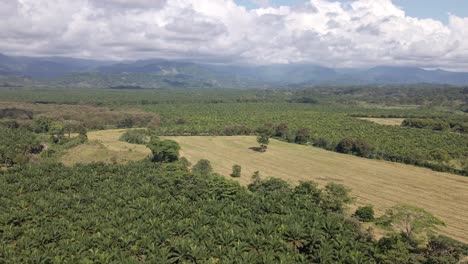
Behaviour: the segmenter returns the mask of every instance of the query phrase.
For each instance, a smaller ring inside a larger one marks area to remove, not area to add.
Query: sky
[[[438,20],[447,23],[449,18],[449,14],[454,14],[458,16],[468,17],[468,0],[394,0],[393,3],[403,9],[407,15],[419,18],[429,18]],[[293,6],[303,4],[309,1],[305,0],[236,0],[235,2],[248,8],[253,9],[269,5],[272,6]],[[336,0],[339,2],[347,2],[344,0]]]
[[[0,0],[0,53],[11,55],[38,56],[60,56],[95,59],[116,60],[131,60],[157,58],[176,59],[200,62],[228,64],[308,63],[331,67],[372,67],[378,65],[395,65],[468,71],[468,0],[265,0]]]

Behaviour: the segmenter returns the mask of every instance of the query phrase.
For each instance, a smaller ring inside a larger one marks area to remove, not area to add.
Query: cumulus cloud
[[[468,19],[451,15],[447,24],[431,19],[420,19],[408,16],[390,0],[353,0],[337,2],[329,0],[311,0],[303,5],[291,7],[270,7],[267,0],[257,9],[249,10],[231,0],[25,0],[1,0],[0,5],[0,52],[19,55],[51,55],[101,59],[127,59],[164,58],[223,63],[312,63],[336,67],[369,67],[375,65],[408,65],[468,70]]]

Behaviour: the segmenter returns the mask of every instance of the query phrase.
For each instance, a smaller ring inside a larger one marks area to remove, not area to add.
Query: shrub
[[[313,145],[316,147],[322,148],[325,149],[330,149],[334,147],[331,147],[331,143],[332,144],[328,139],[324,138],[321,137],[321,138],[314,139]]]
[[[180,147],[178,143],[176,141],[170,140],[161,140],[158,138],[152,138],[150,142],[146,145],[152,152],[152,154],[151,161],[156,162],[173,162],[178,160]]]
[[[346,205],[354,201],[350,194],[351,190],[343,185],[331,182],[327,184],[322,192],[321,202],[320,207],[326,211],[341,212],[344,210]]]
[[[233,177],[240,177],[241,175],[241,166],[239,165],[233,165],[232,170],[232,172],[230,176]]]
[[[252,130],[246,126],[244,125],[230,125],[232,126],[228,126],[224,127],[223,131],[223,135],[229,136],[236,135],[248,135],[252,133]]]
[[[337,145],[335,149],[337,152],[351,154],[363,157],[370,157],[373,151],[373,148],[365,141],[361,139],[347,138],[343,138]]]
[[[117,128],[130,128],[134,126],[134,121],[132,117],[127,116],[122,119],[118,120],[117,125],[116,123]]]
[[[192,173],[199,175],[206,176],[210,175],[213,171],[210,161],[205,159],[200,159],[192,168]]]
[[[360,207],[355,211],[354,215],[361,221],[366,222],[370,222],[374,220],[374,211],[372,206],[363,206],[365,207]]]
[[[257,178],[258,179],[254,179],[254,182],[248,185],[248,189],[253,192],[257,192],[265,194],[284,193],[291,191],[291,187],[288,182],[278,178],[268,178],[264,180]]]
[[[281,123],[274,127],[274,130],[275,128],[274,136],[282,138],[286,138],[287,137],[289,133],[289,129],[288,125],[284,123]]]
[[[301,128],[303,129],[299,129],[296,133],[294,142],[301,144],[305,144],[309,141],[310,137],[310,130],[305,128]]]
[[[147,130],[141,129],[131,129],[133,130],[128,130],[124,133],[123,133],[119,139],[121,141],[122,141],[134,144],[144,144],[148,143],[149,140],[147,139],[149,138]]]

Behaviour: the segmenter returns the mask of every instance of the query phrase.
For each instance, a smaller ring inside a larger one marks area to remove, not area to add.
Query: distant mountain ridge
[[[218,65],[159,59],[119,62],[90,60],[59,57],[19,57],[0,54],[0,82],[6,83],[10,80],[31,80],[37,83],[53,85],[72,86],[106,87],[117,86],[138,86],[150,88],[165,87],[246,87],[298,87],[320,85],[354,85],[431,83],[457,85],[468,85],[468,73],[439,70],[427,70],[415,67],[387,66],[379,66],[368,69],[336,69],[310,64],[293,64],[251,65]]]

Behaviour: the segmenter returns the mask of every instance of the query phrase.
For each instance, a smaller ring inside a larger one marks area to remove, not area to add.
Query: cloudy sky
[[[462,0],[297,0],[0,0],[0,53],[13,55],[46,56],[67,56],[85,58],[127,60],[155,58],[181,59],[214,63],[253,63],[258,64],[281,63],[311,63],[334,67],[368,67],[376,65],[405,65],[456,70],[468,70],[468,1]]]

